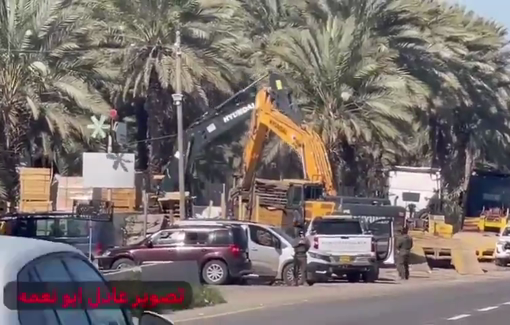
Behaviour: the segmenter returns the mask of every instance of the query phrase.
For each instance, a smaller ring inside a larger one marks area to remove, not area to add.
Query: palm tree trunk
[[[439,166],[439,150],[438,146],[439,146],[437,118],[434,116],[430,116],[429,119],[428,123],[429,127],[429,140],[430,146],[432,150],[431,165],[432,167],[436,167]]]
[[[470,142],[471,141],[469,141],[466,146],[464,151],[465,153],[464,178],[463,183],[463,190],[466,191],[468,187],[471,174],[473,172],[475,159],[475,154]]]
[[[152,174],[160,174],[166,161],[168,160],[168,150],[165,150],[165,145],[168,141],[168,139],[161,139],[161,137],[170,133],[174,128],[169,129],[168,121],[169,111],[171,111],[171,106],[167,102],[167,93],[161,86],[154,71],[151,79],[147,99],[145,103],[145,107],[148,117],[147,121],[150,138],[149,161],[149,169]]]
[[[354,146],[353,146],[348,143],[344,141],[342,144],[342,157],[345,163],[345,167],[343,173],[343,187],[350,192],[353,192],[350,194],[355,194],[357,185],[357,180],[358,176],[357,169],[356,155]]]
[[[137,170],[145,171],[148,167],[148,145],[147,141],[148,129],[148,115],[145,109],[144,105],[145,101],[138,99],[134,102],[135,109],[135,113],[137,125]]]

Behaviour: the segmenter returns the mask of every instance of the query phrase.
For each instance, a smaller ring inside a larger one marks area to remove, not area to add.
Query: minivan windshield
[[[331,235],[335,235],[339,234],[346,235],[358,235],[363,234],[363,230],[361,224],[358,220],[334,219],[315,219],[312,224],[312,229],[316,234]]]

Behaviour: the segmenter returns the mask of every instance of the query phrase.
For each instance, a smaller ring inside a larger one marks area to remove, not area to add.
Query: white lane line
[[[477,309],[477,311],[482,312],[493,310],[498,308],[500,306],[488,306],[490,307],[480,308],[482,309]]]
[[[510,301],[508,302],[506,302],[501,305],[510,305]]]
[[[453,317],[446,319],[449,320],[457,320],[469,317],[472,315],[468,314],[459,314],[461,315],[457,315]]]

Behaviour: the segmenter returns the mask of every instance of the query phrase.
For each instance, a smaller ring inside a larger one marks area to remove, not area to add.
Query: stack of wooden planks
[[[93,196],[93,188],[87,188],[83,186],[83,177],[74,177],[62,176],[56,175],[55,178],[58,183],[56,211],[72,211],[73,205],[74,200],[92,200]]]
[[[267,209],[272,210],[282,210],[285,208],[287,201],[287,194],[289,186],[289,182],[276,180],[260,179],[255,179],[254,183],[253,192],[245,191],[239,188],[235,188],[230,191],[230,202],[231,200],[234,215],[238,218],[243,218],[239,216],[239,197],[242,197],[242,203],[246,207],[242,209],[248,208],[247,205],[255,203],[255,199],[258,195],[258,206],[266,211]]]
[[[289,183],[283,181],[260,179],[256,179],[254,186],[254,195],[259,197],[259,202],[260,206],[268,206],[276,208],[285,208],[287,201],[287,194],[289,187]]]
[[[50,199],[51,194],[52,172],[50,168],[27,168],[23,167],[19,169],[20,189],[19,211],[31,213],[34,212],[48,212],[52,210],[52,203]]]
[[[114,205],[114,212],[116,213],[133,212],[139,209],[136,203],[136,188],[119,188],[117,189],[111,189],[111,196],[110,200]],[[108,189],[102,189],[102,200],[108,201]]]

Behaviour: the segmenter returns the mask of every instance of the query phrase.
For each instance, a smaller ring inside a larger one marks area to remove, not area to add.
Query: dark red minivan
[[[196,260],[198,264],[203,281],[209,284],[224,284],[230,281],[234,281],[251,272],[251,262],[248,255],[248,245],[245,232],[241,227],[234,225],[220,225],[216,226],[175,226],[159,231],[135,244],[123,247],[116,247],[108,250],[101,256],[97,257],[99,269],[120,269],[137,265],[147,262],[176,261]]]

